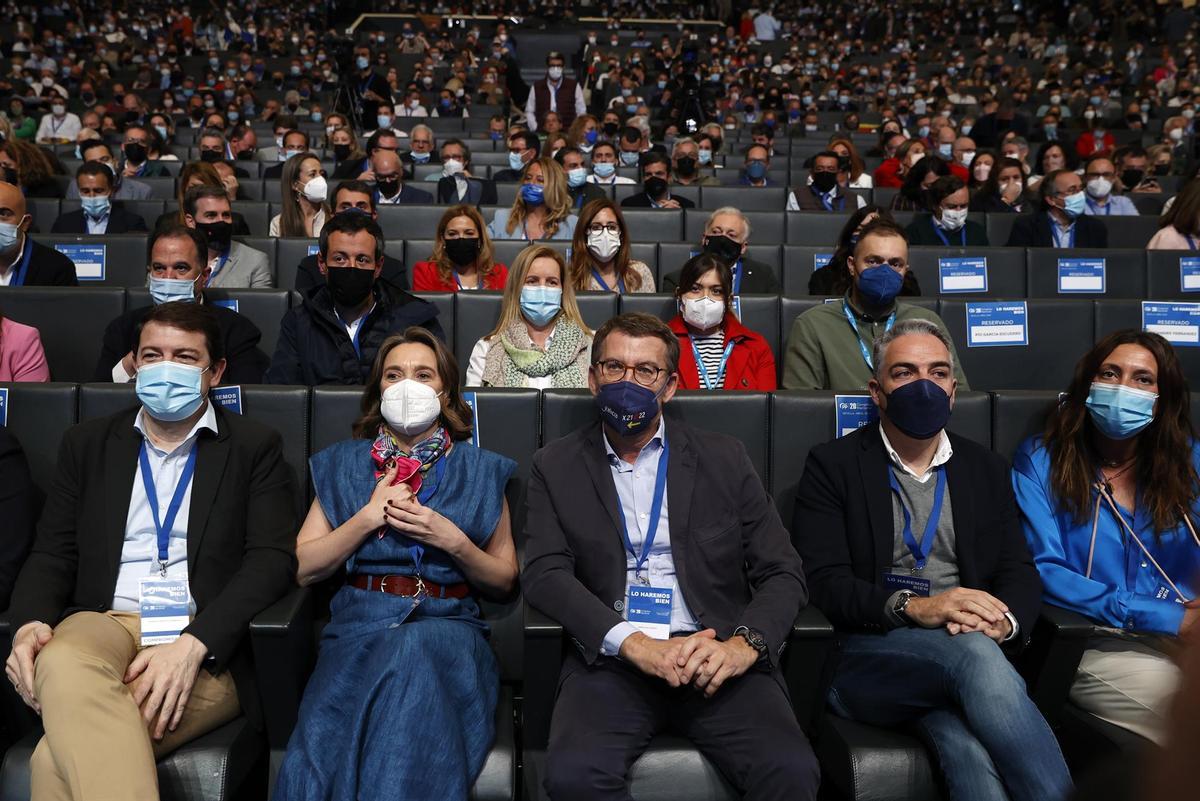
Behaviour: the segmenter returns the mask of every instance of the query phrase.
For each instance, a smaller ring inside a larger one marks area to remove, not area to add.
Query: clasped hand
[[[759,655],[741,636],[724,641],[717,640],[714,629],[705,629],[685,638],[679,637],[663,640],[653,639],[639,632],[628,637],[621,646],[621,655],[645,673],[663,679],[673,688],[690,684],[711,698],[727,680],[743,674],[758,661]]]
[[[915,597],[910,600],[904,613],[919,626],[930,628],[944,627],[951,635],[979,631],[1000,644],[1011,632],[1012,627],[1007,615],[1008,607],[1001,601],[984,591],[960,587],[925,598]]]

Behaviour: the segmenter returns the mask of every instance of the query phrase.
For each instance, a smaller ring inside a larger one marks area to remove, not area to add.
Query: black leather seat
[[[446,210],[446,206],[432,205],[385,205],[378,206],[378,221],[387,239],[401,240],[428,237],[435,229]],[[412,186],[432,194],[436,185],[422,183]]]
[[[785,208],[788,190],[786,187],[717,186],[716,186],[700,186],[701,203],[699,207],[709,213],[719,208],[730,206],[745,212],[752,211],[768,211],[781,212]]]
[[[1194,251],[1179,251],[1151,250],[1146,252],[1147,266],[1147,298],[1160,299],[1173,299],[1195,301],[1200,299],[1200,277],[1185,278],[1180,260],[1198,258]]]
[[[317,252],[318,244],[316,239],[300,238],[277,238],[276,243],[275,268],[276,288],[283,290],[293,290],[296,286],[296,277],[297,269],[301,261],[308,256]]]
[[[267,236],[271,217],[269,206],[262,194],[262,182],[252,180],[240,182],[243,187],[254,185],[259,196],[256,200],[238,200],[231,204],[233,212],[241,214],[245,220],[250,232],[250,236],[261,237]],[[268,182],[277,187],[279,182]]]
[[[252,321],[262,334],[259,347],[269,358],[275,352],[282,321],[289,307],[288,292],[284,289],[229,289],[213,288],[204,290],[205,296],[213,302],[226,305]],[[133,309],[152,305],[149,289],[139,287],[127,290],[126,309]]]
[[[474,291],[457,293],[456,300],[456,320],[457,324],[453,346],[456,359],[459,365],[461,377],[465,380],[470,355],[477,341],[493,330],[499,318],[502,301],[502,293],[497,291]]]
[[[671,209],[635,208],[623,208],[622,214],[631,241],[646,242],[674,242],[685,241],[684,228],[684,211]]]
[[[118,287],[13,287],[0,289],[0,308],[7,318],[38,328],[52,378],[57,381],[84,381],[92,378],[100,341],[109,322],[125,310],[125,292]]]
[[[456,314],[455,293],[447,292],[437,292],[435,293],[414,293],[418,297],[436,306],[438,313],[438,321],[445,335],[445,344],[453,349],[456,335]]]

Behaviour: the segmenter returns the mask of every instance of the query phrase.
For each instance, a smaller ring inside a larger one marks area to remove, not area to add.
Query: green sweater
[[[864,359],[854,331],[845,317],[841,301],[818,305],[795,318],[789,335],[783,367],[782,386],[786,389],[830,390],[841,392],[864,392],[872,374]],[[887,315],[872,321],[852,305],[859,331],[868,353],[872,352],[875,339],[885,331]],[[945,325],[936,313],[914,305],[901,302],[896,304],[896,321],[918,318],[934,321],[950,337]],[[951,350],[959,390],[970,390],[951,339]]]

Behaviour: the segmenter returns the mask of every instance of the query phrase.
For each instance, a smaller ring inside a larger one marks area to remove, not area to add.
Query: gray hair
[[[422,123],[420,123],[413,126],[410,130],[410,136],[415,133],[421,131],[428,133],[434,146],[436,146],[436,137],[435,133],[431,127]]]
[[[723,215],[734,215],[740,218],[745,229],[745,236],[744,241],[749,242],[751,234],[751,224],[743,212],[738,208],[731,206],[727,206],[716,209],[712,212],[705,224],[706,231],[712,224],[716,216]]]
[[[951,371],[954,371],[954,355],[949,337],[940,326],[930,320],[922,318],[912,318],[895,323],[893,327],[875,340],[872,355],[874,367],[874,378],[881,379],[887,348],[894,340],[904,335],[925,335],[934,337],[940,341],[946,348]]]
[[[672,148],[672,158],[682,145],[696,145],[696,141],[689,136],[686,136],[675,139]]]

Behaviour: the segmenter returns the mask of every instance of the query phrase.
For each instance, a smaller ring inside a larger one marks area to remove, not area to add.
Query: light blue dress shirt
[[[1079,524],[1058,502],[1051,487],[1049,454],[1037,436],[1022,443],[1013,459],[1012,480],[1030,550],[1043,582],[1045,600],[1085,615],[1108,626],[1132,631],[1177,634],[1185,611],[1174,592],[1135,541],[1129,537],[1106,502],[1101,501],[1091,577],[1086,576],[1096,497],[1094,489],[1085,520]],[[1200,566],[1200,549],[1184,523],[1157,535],[1142,503],[1133,516],[1121,506],[1120,511],[1142,543],[1188,600],[1196,596],[1191,584]],[[1200,467],[1200,446],[1193,444],[1192,462]],[[1191,518],[1195,526],[1200,504],[1192,504]]]
[[[95,219],[85,213],[84,216],[88,235],[102,235],[107,233],[107,226],[111,215],[108,212],[98,219]]]
[[[1106,204],[1100,205],[1088,195],[1084,213],[1090,216],[1133,216],[1139,213],[1132,199],[1123,195],[1111,194]]]
[[[493,219],[488,226],[488,232],[492,239],[501,240],[518,240],[527,238],[523,225],[516,226],[511,233],[506,231],[511,209],[496,209]],[[554,235],[548,238],[554,240],[572,240],[578,217],[572,214],[560,222]]]
[[[604,433],[605,449],[632,546],[639,557],[651,522],[650,516],[660,456],[663,448],[665,429],[661,414],[656,435],[643,447],[633,465],[619,458]],[[691,632],[699,629],[699,624],[684,598],[675,569],[671,547],[668,498],[665,492],[653,545],[641,573],[655,587],[672,589],[670,632]],[[625,621],[616,625],[606,634],[601,649],[603,655],[616,657],[623,641],[638,629]],[[620,543],[626,557],[626,584],[634,582],[637,558],[626,549],[623,538]]]

